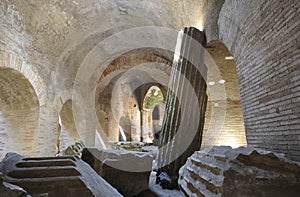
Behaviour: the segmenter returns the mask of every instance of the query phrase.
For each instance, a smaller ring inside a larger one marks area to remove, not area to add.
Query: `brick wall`
[[[11,152],[17,152],[23,155],[30,156],[35,155],[36,151],[37,138],[38,130],[38,121],[39,111],[37,107],[36,109],[26,110],[11,111],[1,112],[0,110],[0,160],[2,160],[6,154],[6,153]]]
[[[208,74],[207,78],[208,88],[208,102],[205,120],[204,133],[203,137],[202,148],[215,145],[228,145],[233,147],[244,146],[246,145],[246,141],[243,116],[238,85],[238,79],[236,71],[236,65],[234,60],[226,60],[226,57],[233,56],[231,54],[223,43],[219,41],[212,41],[208,43],[207,53],[206,64],[208,68]],[[224,80],[224,84],[221,80]]]
[[[218,24],[219,30],[219,39],[223,41],[232,53],[236,61],[245,125],[248,145],[285,153],[289,158],[300,161],[300,72],[300,64],[299,60],[300,56],[300,27],[299,12],[300,2],[287,0],[279,1],[275,0],[267,1],[253,0],[255,1],[242,1],[226,0],[220,13]]]

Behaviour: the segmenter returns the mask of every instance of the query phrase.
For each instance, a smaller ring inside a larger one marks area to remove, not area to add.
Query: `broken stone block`
[[[3,175],[0,171],[0,191],[1,197],[30,197],[30,195],[22,188],[16,185],[11,184],[3,181]]]
[[[187,161],[185,165],[179,170],[180,178],[178,182],[181,190],[186,196],[207,196],[212,197],[216,196],[235,197],[247,197],[268,196],[272,197],[277,196],[285,196],[294,197],[299,196],[300,192],[300,163],[295,162],[285,158],[283,154],[277,154],[272,152],[254,148],[248,148],[242,147],[235,149],[228,147],[220,146],[222,147],[214,147],[195,152]]]
[[[130,151],[120,150],[107,150],[95,148],[85,148],[82,155],[82,159],[92,166],[96,172],[114,187],[122,194],[125,196],[133,196],[137,195],[141,192],[148,189],[149,179],[150,174],[152,169],[152,163],[154,159],[153,155],[149,153],[141,152]]]
[[[25,189],[31,196],[43,196],[56,197],[60,196],[85,197],[91,197],[95,196],[99,197],[118,196],[122,196],[117,190],[110,185],[94,171],[91,167],[76,156],[70,157],[43,157],[29,158],[23,157],[15,153],[8,153],[0,164],[0,172],[3,173],[3,180],[8,183],[16,185]]]

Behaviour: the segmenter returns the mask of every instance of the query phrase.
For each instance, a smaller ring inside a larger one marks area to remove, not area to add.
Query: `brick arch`
[[[161,128],[161,127],[164,111],[161,114],[159,111],[161,105],[166,103],[168,86],[163,86],[157,83],[148,83],[150,84],[145,84],[144,87],[145,91],[143,92],[141,105],[143,114],[143,136],[144,140],[149,139],[145,141],[152,142],[157,142],[157,135],[160,135],[157,133]],[[148,109],[144,108],[144,104],[146,97],[146,96],[149,91],[153,86],[155,86],[159,88],[162,93],[163,97],[163,100],[155,104],[152,108]],[[157,108],[158,117],[157,121],[153,119],[153,115],[155,112],[155,108]]]
[[[295,25],[298,21],[298,13],[294,4],[287,5],[284,1],[242,1],[226,0],[219,15],[218,25],[219,33],[219,38],[227,47],[232,54],[236,62],[246,133],[248,145],[251,146],[284,153],[290,158],[295,160],[300,161],[299,152],[300,148],[299,135],[300,137],[299,125],[300,111],[294,110],[299,108],[299,100],[297,96],[300,92],[299,87],[300,84],[298,76],[300,75],[299,62],[299,47],[297,47],[297,38],[299,34],[299,28]],[[269,13],[269,10],[280,10],[280,15],[276,12]]]
[[[152,68],[156,70],[155,72],[162,72],[169,77],[171,70],[171,63],[168,59],[156,52],[151,51],[143,49],[136,50],[131,51],[120,56],[116,59],[110,63],[101,75],[99,74],[96,82],[98,83],[96,90],[96,96],[100,95],[99,89],[107,91],[106,88],[110,86],[112,80],[116,80],[120,77],[127,71],[133,68],[138,65],[143,65],[149,63],[158,63],[156,64],[151,64]],[[110,121],[112,115],[111,110],[111,106],[106,104],[106,108],[108,114],[110,118],[108,118]],[[112,128],[117,128],[117,126],[112,126],[113,125],[117,125],[119,120],[116,120],[115,124],[110,125],[108,122],[107,124],[109,128],[109,124]],[[96,107],[99,106],[97,101]],[[92,79],[96,80],[96,76]],[[111,81],[107,81],[107,79],[110,80]],[[97,115],[99,120],[99,115]],[[100,67],[98,71],[100,71]],[[95,99],[98,100],[98,98]],[[151,86],[154,84],[150,85]],[[127,95],[130,96],[132,95]],[[112,135],[115,136],[117,135]]]
[[[142,97],[142,101],[141,106],[144,106],[145,99],[146,95],[150,89],[151,87],[156,86],[160,89],[163,95],[163,100],[165,101],[167,97],[167,92],[168,88],[167,86],[163,86],[158,83],[148,83],[150,84],[145,84],[145,91],[143,93]]]
[[[54,102],[54,107],[55,111],[59,114],[61,111],[63,106],[68,100],[72,100],[72,91],[70,90],[67,90],[63,91],[61,94],[60,92],[60,96],[58,96]]]
[[[246,140],[245,133],[243,116],[240,98],[240,94],[238,84],[238,79],[236,71],[236,65],[234,60],[226,60],[225,58],[232,55],[231,53],[222,41],[218,40],[210,40],[207,45],[207,53],[210,57],[212,61],[207,61],[208,71],[207,81],[208,91],[208,99],[207,108],[205,116],[205,123],[202,147],[217,145],[228,145],[234,147],[243,146],[247,145]],[[221,91],[223,87],[224,95],[224,99],[220,100],[216,97]],[[219,76],[214,74],[216,73],[211,69],[213,63],[219,72]],[[225,81],[224,85],[219,83],[221,79]]]
[[[102,80],[111,73],[115,72],[119,70],[128,70],[138,65],[146,63],[154,62],[159,63],[155,67],[156,69],[160,69],[161,70],[169,75],[170,75],[172,63],[171,58],[172,60],[171,54],[167,52],[162,50],[160,51],[152,49],[146,49],[139,49],[133,50],[123,54],[117,58],[112,61],[104,70],[105,71],[101,70],[104,68],[98,67],[95,72],[95,73],[91,79],[92,83],[96,81],[100,84]],[[162,68],[159,64],[160,64],[164,64],[169,66],[170,67]]]
[[[73,144],[77,141],[80,140],[80,137],[78,133],[74,118],[73,106],[73,102],[72,99],[67,99],[62,106],[61,110],[59,114],[61,121],[58,139],[60,150],[60,152],[64,150],[69,146]]]
[[[30,83],[34,89],[38,98],[39,102],[39,105],[42,106],[46,104],[47,100],[44,90],[45,85],[44,85],[43,81],[35,71],[33,70],[32,65],[30,65],[25,61],[19,58],[16,54],[8,52],[9,51],[0,51],[0,67],[5,67],[10,68],[16,70],[25,76],[26,78]]]

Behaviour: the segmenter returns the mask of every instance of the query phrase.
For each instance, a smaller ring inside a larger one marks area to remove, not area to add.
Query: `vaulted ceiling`
[[[46,60],[51,60],[51,63],[45,68],[46,63],[41,62],[36,68],[45,80],[54,81],[58,78],[62,79],[67,88],[70,88],[74,80],[78,68],[88,53],[100,42],[104,39],[115,33],[131,28],[143,26],[160,26],[172,28],[178,30],[185,26],[201,26],[204,20],[204,11],[208,5],[208,0],[197,1],[193,0],[108,0],[37,0],[3,0],[0,4],[0,15],[6,26],[11,31],[12,26],[15,31],[20,33],[20,41],[23,49],[22,54],[28,53],[32,57],[42,54],[47,56]],[[12,32],[15,37],[16,32]],[[8,41],[2,41],[4,44]],[[54,76],[52,72],[57,73]]]

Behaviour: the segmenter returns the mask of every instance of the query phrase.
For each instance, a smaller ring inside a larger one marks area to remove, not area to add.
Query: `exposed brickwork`
[[[38,130],[38,119],[39,113],[38,108],[34,110],[14,111],[0,112],[0,160],[4,159],[5,154],[9,152],[17,152],[23,155],[31,156],[29,155],[35,155],[36,151],[36,147]]]
[[[30,82],[34,89],[39,101],[40,106],[44,105],[46,102],[46,95],[44,91],[44,86],[43,82],[37,73],[33,71],[32,66],[27,64],[26,61],[22,60],[15,55],[15,54],[5,51],[1,51],[0,49],[0,67],[6,67],[11,68],[17,71],[18,71],[25,76],[28,81]]]
[[[240,94],[238,86],[238,79],[236,71],[236,66],[234,60],[227,60],[224,58],[231,56],[231,54],[223,43],[219,41],[210,41],[207,50],[212,60],[207,62],[208,70],[208,76],[207,80],[208,86],[208,99],[209,101],[207,107],[203,139],[202,148],[204,147],[216,145],[229,145],[235,147],[246,145],[246,141],[244,123],[240,98]],[[226,83],[220,83],[220,80],[224,80]],[[214,65],[218,71],[217,73],[214,69]],[[220,100],[221,96],[223,96],[223,100]],[[222,93],[225,95],[217,95]]]
[[[119,123],[122,116],[126,117],[130,119],[129,129],[127,131],[132,141],[140,141],[141,129],[141,115],[140,108],[143,104],[143,98],[137,99],[137,95],[134,94],[141,86],[142,88],[140,97],[145,97],[147,91],[151,86],[160,84],[164,94],[166,94],[167,84],[169,78],[171,66],[168,58],[162,57],[152,50],[146,49],[138,49],[140,50],[131,51],[119,57],[110,63],[108,67],[101,74],[101,67],[97,70],[98,74],[94,82],[98,82],[95,98],[96,102],[96,111],[98,120],[101,128],[112,141],[117,141],[119,137]],[[152,126],[147,125],[147,112],[143,112],[144,133],[143,133],[145,141],[151,141],[152,135]],[[137,76],[139,76],[138,80],[131,76],[135,71]],[[156,77],[157,73],[158,73],[164,77]],[[140,73],[141,70],[145,73]],[[166,82],[164,85],[162,81]],[[151,134],[149,139],[150,132]]]
[[[300,29],[299,10],[300,2],[289,0],[252,0],[246,1],[226,0],[196,1],[192,0],[178,1],[138,1],[121,3],[109,1],[100,1],[95,4],[94,0],[78,1],[41,1],[4,0],[0,1],[0,67],[7,67],[15,70],[23,75],[31,84],[36,94],[40,106],[37,136],[33,142],[39,155],[54,155],[58,136],[58,118],[63,104],[72,97],[72,88],[77,71],[86,58],[91,62],[98,57],[88,55],[101,41],[119,31],[133,27],[154,25],[179,29],[185,26],[196,26],[200,23],[205,25],[208,41],[218,39],[223,42],[234,56],[236,64],[248,145],[286,153],[291,158],[300,161],[300,70],[299,66],[300,50]],[[140,63],[153,62],[142,60],[154,58],[156,62],[165,64],[165,58],[159,55],[155,58],[147,52],[142,55],[136,51],[124,61],[133,65],[122,64],[124,56],[116,60],[117,65],[109,67],[104,74],[107,78],[121,67],[127,68]],[[168,74],[168,69],[162,72],[150,74],[164,78],[159,74]],[[131,125],[133,130],[138,132],[139,125]],[[92,83],[99,82],[99,72],[95,72],[97,78]],[[229,121],[232,126],[236,123]],[[6,102],[1,101],[1,106]]]
[[[299,100],[300,90],[300,82],[299,78],[300,72],[299,62],[300,54],[299,44],[300,30],[299,9],[300,5],[300,1],[261,1],[257,0],[251,1],[239,1],[227,0],[224,4],[220,14],[219,23],[219,32],[220,38],[234,55],[236,61],[239,80],[239,85],[241,92],[241,97],[248,145],[286,153],[288,157],[300,161],[300,104]]]
[[[202,147],[203,148],[214,145],[225,145],[235,147],[241,146],[245,146],[246,142],[244,124],[243,116],[241,108],[241,104],[240,101],[227,101],[225,105],[220,101],[209,101],[207,106],[205,123],[203,140]],[[226,113],[220,113],[220,111],[224,111]],[[218,104],[218,107],[213,105]]]

